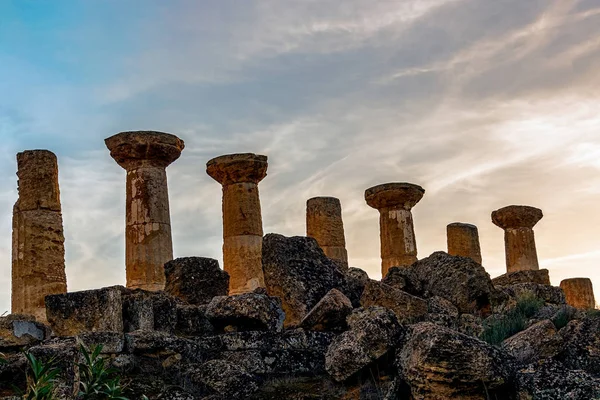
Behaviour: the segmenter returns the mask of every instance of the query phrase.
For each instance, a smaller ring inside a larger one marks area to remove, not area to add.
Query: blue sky
[[[11,213],[16,198],[15,153],[26,149],[47,148],[58,154],[66,241],[68,286],[71,291],[124,283],[124,172],[109,156],[102,139],[120,131],[148,129],[175,133],[187,143],[181,158],[168,168],[175,256],[197,255],[221,258],[220,188],[204,173],[206,160],[221,154],[249,151],[269,155],[269,175],[260,185],[265,232],[303,235],[305,199],[317,195],[337,196],[342,200],[350,263],[379,278],[378,215],[363,202],[364,189],[390,180],[418,183],[428,191],[413,211],[420,258],[445,247],[445,225],[457,221],[473,223],[480,228],[484,265],[492,277],[504,272],[503,232],[490,222],[490,212],[507,204],[527,204],[543,208],[546,217],[535,228],[541,266],[549,268],[554,285],[566,277],[590,276],[600,293],[600,107],[600,4],[594,0],[408,0],[386,1],[355,0],[143,1],[54,1],[0,0],[0,230],[0,239],[0,312],[9,309]]]

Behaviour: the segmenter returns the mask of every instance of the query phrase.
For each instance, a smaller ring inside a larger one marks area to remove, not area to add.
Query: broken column
[[[492,212],[492,222],[501,228],[505,230],[505,249],[507,273],[526,270],[539,270],[539,265],[537,255],[533,228],[536,224],[543,216],[542,210],[534,207],[511,205]]]
[[[567,304],[568,304],[576,308],[585,309],[594,309],[596,306],[592,283],[589,278],[571,278],[561,281],[560,288],[564,291]]]
[[[167,182],[166,167],[179,158],[185,143],[175,135],[160,132],[146,131],[121,132],[106,139],[105,142],[112,158],[127,171],[126,190],[126,275],[127,287],[154,291],[163,290],[165,281],[163,264],[173,259],[172,241]]]
[[[224,270],[229,273],[230,278],[229,295],[250,292],[259,287],[265,287],[262,265],[262,238],[263,234],[261,210],[258,187],[258,183],[265,177],[268,165],[266,156],[249,153],[224,155],[208,161],[206,173],[221,184],[223,193],[222,202],[223,224],[223,258]]]
[[[469,257],[481,265],[482,260],[478,229],[474,224],[458,223],[452,223],[447,226],[447,238],[448,254],[455,256]]]
[[[67,289],[64,256],[64,239],[59,187],[57,158],[52,152],[45,150],[29,150],[17,154],[18,198],[13,210],[12,255],[12,313],[34,315],[38,321],[46,321],[44,299],[46,295],[66,293]]]
[[[380,232],[382,267],[382,277],[386,276],[388,270],[392,267],[407,267],[417,261],[417,249],[411,210],[423,197],[425,190],[420,186],[408,183],[387,183],[367,189],[365,193],[365,199],[368,205],[380,211]]]
[[[331,259],[344,270],[348,269],[348,257],[345,245],[344,229],[341,212],[341,204],[339,199],[331,197],[317,197],[307,200],[306,221],[307,236],[315,239],[327,257]]]

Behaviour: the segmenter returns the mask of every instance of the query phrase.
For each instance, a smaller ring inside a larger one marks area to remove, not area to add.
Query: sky
[[[479,227],[484,267],[493,278],[505,272],[503,231],[491,223],[491,211],[513,203],[540,207],[546,216],[534,227],[541,268],[548,268],[553,285],[568,277],[591,277],[600,300],[600,4],[597,0],[343,0],[169,0],[53,0],[0,0],[0,313],[10,310],[11,230],[12,207],[17,198],[16,153],[28,149],[48,149],[57,153],[66,245],[66,272],[70,292],[125,283],[124,249],[125,173],[110,157],[102,139],[126,130],[154,130],[175,133],[187,144],[180,159],[167,168],[175,257],[200,256],[222,259],[221,189],[205,172],[206,161],[222,154],[252,152],[269,156],[268,175],[260,184],[264,231],[292,235],[305,235],[305,201],[312,196],[335,196],[341,200],[350,265],[364,269],[374,279],[380,278],[378,212],[365,204],[364,190],[377,184],[396,181],[420,184],[427,192],[413,210],[419,258],[446,248],[446,225],[452,222],[469,222]]]

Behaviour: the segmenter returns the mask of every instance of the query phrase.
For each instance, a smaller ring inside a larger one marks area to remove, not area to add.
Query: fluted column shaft
[[[343,269],[348,269],[348,261],[342,216],[341,204],[339,199],[331,197],[317,197],[307,200],[306,222],[307,236],[315,239],[327,257],[335,261],[338,266]]]
[[[594,309],[596,306],[592,282],[589,278],[572,278],[561,281],[560,286],[564,290],[566,302],[573,307],[581,309]]]

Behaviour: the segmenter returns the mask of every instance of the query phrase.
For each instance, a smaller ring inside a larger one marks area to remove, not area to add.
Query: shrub
[[[78,364],[80,373],[80,388],[79,397],[83,399],[96,400],[104,399],[119,400],[128,400],[124,395],[125,388],[121,383],[116,370],[107,366],[105,359],[100,356],[102,349],[102,345],[98,345],[90,351],[80,344],[80,351],[83,356],[84,362]]]
[[[54,400],[54,384],[59,373],[59,369],[54,367],[55,362],[53,358],[46,362],[38,361],[35,356],[29,352],[25,352],[24,354],[27,360],[29,367],[27,374],[27,388],[23,399],[32,400]]]
[[[525,329],[527,320],[535,315],[544,304],[543,300],[536,297],[531,294],[527,294],[520,297],[517,301],[516,306],[501,318],[493,320],[486,326],[480,338],[490,344],[494,345],[498,345],[508,338]]]

